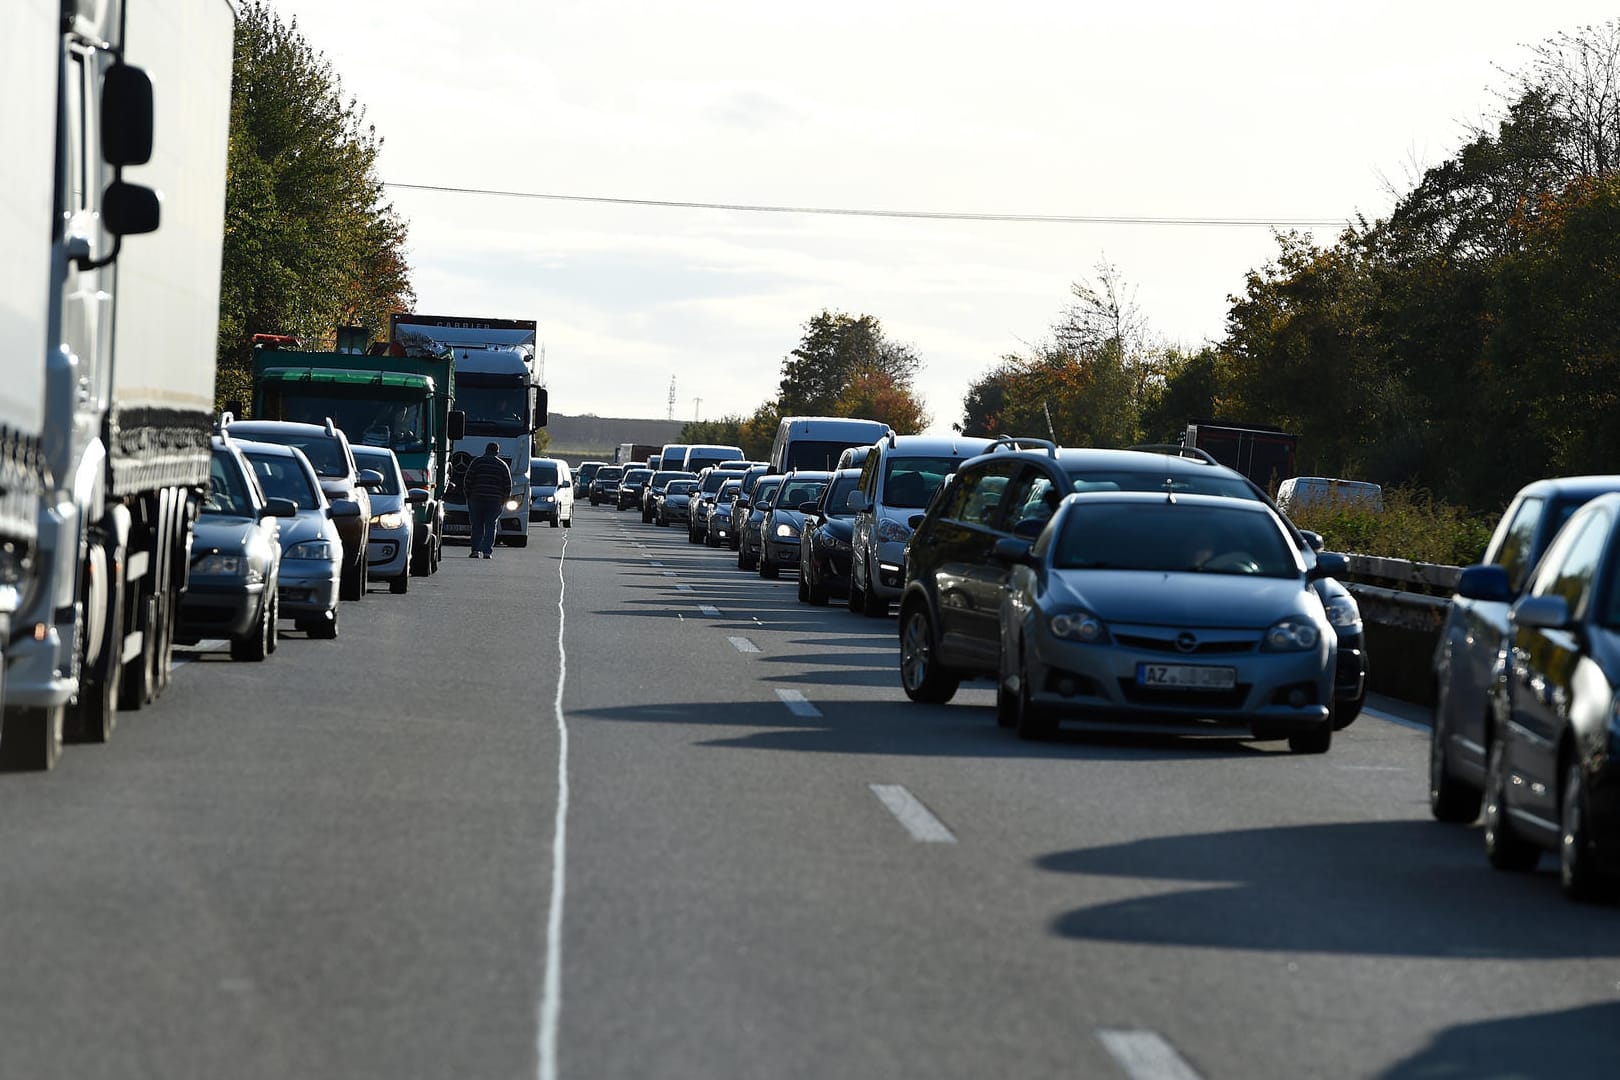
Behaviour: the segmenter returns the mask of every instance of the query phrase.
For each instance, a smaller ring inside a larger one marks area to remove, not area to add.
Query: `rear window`
[[[960,459],[952,457],[895,457],[886,463],[883,493],[883,504],[898,509],[922,509],[926,507],[949,474],[954,471]]]
[[[1168,474],[1157,470],[1130,471],[1114,469],[1088,470],[1068,470],[1073,492],[1103,491],[1173,491],[1179,493],[1216,495],[1254,500],[1259,500],[1255,489],[1241,478],[1214,472],[1202,473],[1177,472]]]
[[[263,433],[254,432],[251,436],[255,440],[296,447],[304,453],[319,476],[326,477],[346,477],[349,473],[349,463],[339,440],[327,436],[311,437],[277,432]]]
[[[1060,569],[1083,569],[1213,573],[1273,577],[1297,577],[1300,572],[1282,532],[1269,515],[1238,510],[1170,504],[1101,502],[1070,507],[1053,548],[1053,565]]]
[[[373,469],[382,475],[383,483],[378,490],[380,494],[397,495],[401,493],[400,477],[392,456],[387,457],[367,455],[362,452],[356,452],[356,461],[360,469]]]
[[[262,490],[267,498],[279,498],[291,500],[301,509],[313,509],[319,506],[319,495],[305,471],[293,457],[288,456],[245,452],[247,457]]]
[[[786,448],[785,460],[781,466],[785,472],[800,469],[810,471],[832,471],[843,453],[851,444],[847,441],[806,441],[792,441]]]
[[[594,479],[603,481],[610,480],[618,481],[624,473],[622,467],[614,466],[609,466],[600,468],[595,474]]]
[[[558,482],[558,470],[555,462],[531,462],[530,473],[530,481],[533,486],[556,486]]]

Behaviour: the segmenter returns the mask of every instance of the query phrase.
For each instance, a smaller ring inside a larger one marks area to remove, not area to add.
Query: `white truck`
[[[118,707],[137,708],[154,699],[168,679],[175,611],[186,581],[191,530],[209,467],[235,10],[227,0],[12,0],[0,46],[0,125],[7,151],[0,159],[0,330],[9,353],[0,387],[0,423],[5,427],[0,506],[0,621],[4,621],[0,761],[10,768],[48,769],[57,760],[65,734],[99,742],[111,735]]]
[[[483,454],[490,443],[495,443],[512,474],[512,493],[497,524],[497,541],[515,547],[527,546],[530,503],[530,470],[534,433],[547,423],[547,392],[536,380],[535,354],[538,326],[536,320],[412,314],[391,315],[391,342],[400,343],[408,337],[424,337],[453,350],[455,399],[451,407],[464,413],[464,436],[453,444],[450,473],[453,485],[446,497],[444,531],[447,536],[470,536],[470,521],[464,497],[459,492],[460,477],[468,461]]]

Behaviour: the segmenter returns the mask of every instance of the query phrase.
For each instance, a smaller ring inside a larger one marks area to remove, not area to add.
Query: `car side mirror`
[[[757,504],[754,508],[763,513],[767,513],[772,509],[773,505],[770,501],[765,501]]]
[[[332,501],[330,509],[331,517],[335,519],[344,518],[356,518],[361,516],[359,503],[351,499],[336,499]]]
[[[1457,594],[1463,598],[1481,601],[1507,603],[1513,598],[1506,568],[1495,564],[1476,564],[1463,569],[1458,581]]]
[[[847,496],[846,506],[851,513],[858,513],[871,509],[871,504],[863,492],[856,491]]]
[[[559,489],[572,488],[572,481],[569,479],[564,479],[559,482],[557,486]]]
[[[1009,564],[1027,564],[1032,561],[1031,554],[1032,545],[1029,541],[1015,537],[1002,537],[995,542],[992,549],[992,556],[998,561]]]
[[[745,496],[739,496],[736,500],[735,504],[738,509],[747,509],[750,504],[749,499]]]
[[[1015,537],[1031,541],[1038,537],[1045,527],[1047,521],[1037,518],[1025,518],[1014,524],[1012,531]]]
[[[410,488],[407,494],[407,501],[413,505],[422,505],[431,501],[431,492],[423,488]]]
[[[259,513],[260,518],[287,518],[296,517],[298,513],[298,506],[293,500],[282,498],[269,498]]]
[[[1524,597],[1513,607],[1512,618],[1517,626],[1550,629],[1567,629],[1570,625],[1570,611],[1566,598],[1554,595]]]
[[[1318,533],[1308,530],[1299,530],[1302,536],[1311,550],[1315,552],[1322,552],[1325,548],[1325,542],[1322,536]]]
[[[817,513],[819,507],[819,503],[815,501],[809,501],[799,504],[798,508],[799,512],[806,514],[813,514]]]
[[[926,519],[926,513],[918,513],[910,516],[907,521],[908,527],[914,531],[919,528]]]
[[[1325,578],[1340,578],[1348,573],[1348,558],[1344,555],[1339,553],[1319,552],[1316,557],[1315,565],[1308,571],[1308,580],[1317,580]]]
[[[379,471],[371,469],[361,469],[357,478],[360,485],[368,490],[381,487],[384,483],[384,477]]]

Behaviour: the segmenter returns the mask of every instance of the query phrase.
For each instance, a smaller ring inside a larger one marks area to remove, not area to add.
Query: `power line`
[[[1025,223],[1268,228],[1334,228],[1348,225],[1348,219],[1310,218],[1251,218],[1196,216],[1128,215],[1060,215],[826,207],[725,203],[599,196],[392,182],[385,182],[385,186],[397,189],[527,199],[668,208],[719,210],[758,213],[840,216],[876,218]]]

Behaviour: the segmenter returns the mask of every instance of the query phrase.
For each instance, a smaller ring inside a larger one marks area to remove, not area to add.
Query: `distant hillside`
[[[685,421],[671,420],[569,416],[551,412],[546,429],[550,437],[547,455],[562,458],[574,465],[583,460],[600,460],[611,461],[615,450],[622,443],[631,442],[661,445],[677,442]]]

